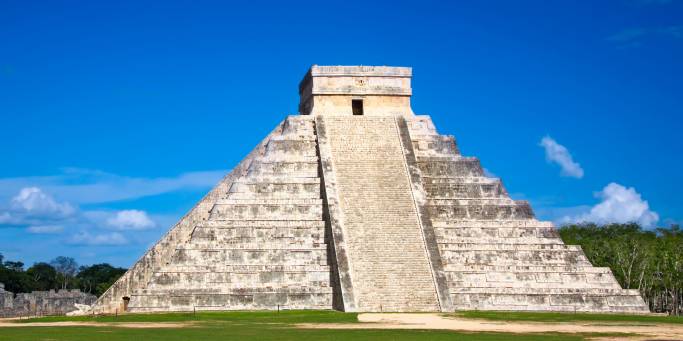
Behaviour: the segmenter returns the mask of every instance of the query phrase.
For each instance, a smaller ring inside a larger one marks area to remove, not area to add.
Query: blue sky
[[[413,67],[413,108],[416,113],[431,115],[441,133],[455,135],[463,154],[479,157],[487,171],[502,178],[513,198],[530,200],[539,218],[558,222],[584,220],[612,221],[637,220],[651,227],[683,221],[681,139],[683,95],[683,0],[572,1],[380,2],[347,2],[332,5],[321,2],[245,2],[197,1],[36,2],[0,0],[0,254],[30,263],[63,255],[75,257],[82,264],[105,262],[128,267],[286,115],[297,113],[297,84],[310,65],[392,65]]]

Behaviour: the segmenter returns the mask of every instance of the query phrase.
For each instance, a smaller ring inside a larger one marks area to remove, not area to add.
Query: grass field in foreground
[[[683,316],[637,315],[615,314],[577,313],[541,312],[514,312],[492,311],[466,311],[454,313],[455,315],[461,317],[505,321],[551,322],[595,321],[616,322],[662,323],[683,324]]]
[[[104,327],[77,326],[67,327],[28,327],[0,328],[0,340],[25,341],[94,341],[103,340],[112,341],[135,340],[155,341],[222,340],[303,340],[408,340],[466,340],[483,341],[506,340],[557,340],[561,341],[584,340],[582,335],[535,334],[473,333],[461,333],[449,331],[423,330],[360,330],[328,329],[298,329],[291,325],[297,323],[357,323],[357,314],[328,311],[286,311],[282,312],[226,312],[187,314],[132,314],[115,317],[47,317],[18,321],[16,323],[72,321],[123,322],[193,322],[190,326],[179,328],[157,328],[141,329],[110,326]]]

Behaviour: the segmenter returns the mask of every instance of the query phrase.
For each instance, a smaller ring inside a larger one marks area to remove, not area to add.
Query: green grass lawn
[[[329,323],[358,323],[357,314],[334,311],[316,310],[288,310],[279,312],[263,311],[235,311],[184,313],[163,313],[112,315],[100,316],[52,316],[18,320],[19,323],[38,322],[81,321],[112,322],[185,322],[189,321],[200,322],[217,322],[221,321],[228,322],[260,324]]]
[[[602,322],[628,322],[651,323],[664,323],[683,324],[683,316],[638,315],[610,314],[572,313],[544,312],[513,312],[491,311],[466,311],[454,313],[460,317],[505,321],[553,322],[593,321]]]
[[[585,339],[580,335],[536,334],[527,335],[494,333],[461,333],[449,331],[419,330],[368,330],[320,329],[298,329],[291,325],[297,323],[357,323],[357,314],[328,311],[285,311],[281,312],[225,312],[188,314],[184,313],[168,314],[132,314],[119,316],[95,317],[47,317],[18,321],[16,323],[69,321],[128,322],[179,322],[192,321],[192,325],[184,328],[158,328],[144,329],[122,328],[113,326],[101,327],[34,327],[0,328],[0,340],[22,341],[26,340],[57,341],[95,341],[99,340],[116,341],[120,340],[171,341],[180,341],[199,340],[203,341],[222,340],[381,340],[492,340],[557,340],[564,341]]]

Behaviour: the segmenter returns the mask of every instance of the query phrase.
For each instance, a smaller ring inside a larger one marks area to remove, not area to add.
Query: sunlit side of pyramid
[[[313,66],[300,83],[300,115],[287,117],[266,138],[97,301],[95,311],[159,311],[299,309],[335,309],[347,311],[450,311],[458,309],[623,312],[648,312],[637,290],[622,290],[609,269],[593,267],[579,247],[564,244],[551,223],[536,220],[527,202],[511,200],[500,180],[484,176],[478,159],[460,155],[453,137],[438,134],[429,116],[414,115],[410,106],[412,70],[404,67]]]

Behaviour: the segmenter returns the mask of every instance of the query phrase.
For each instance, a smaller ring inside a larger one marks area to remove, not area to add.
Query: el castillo
[[[110,1],[0,1],[0,341],[683,341],[683,0],[551,1],[205,1]]]
[[[95,313],[228,310],[333,309],[346,312],[450,312],[460,310],[478,310],[643,313],[649,311],[637,290],[622,290],[609,268],[593,267],[579,246],[564,245],[552,223],[536,220],[528,202],[511,200],[501,180],[485,176],[477,157],[460,155],[454,136],[441,134],[428,115],[415,115],[411,107],[411,67],[378,66],[312,66],[299,83],[299,114],[286,117],[228,174],[93,304]]]

